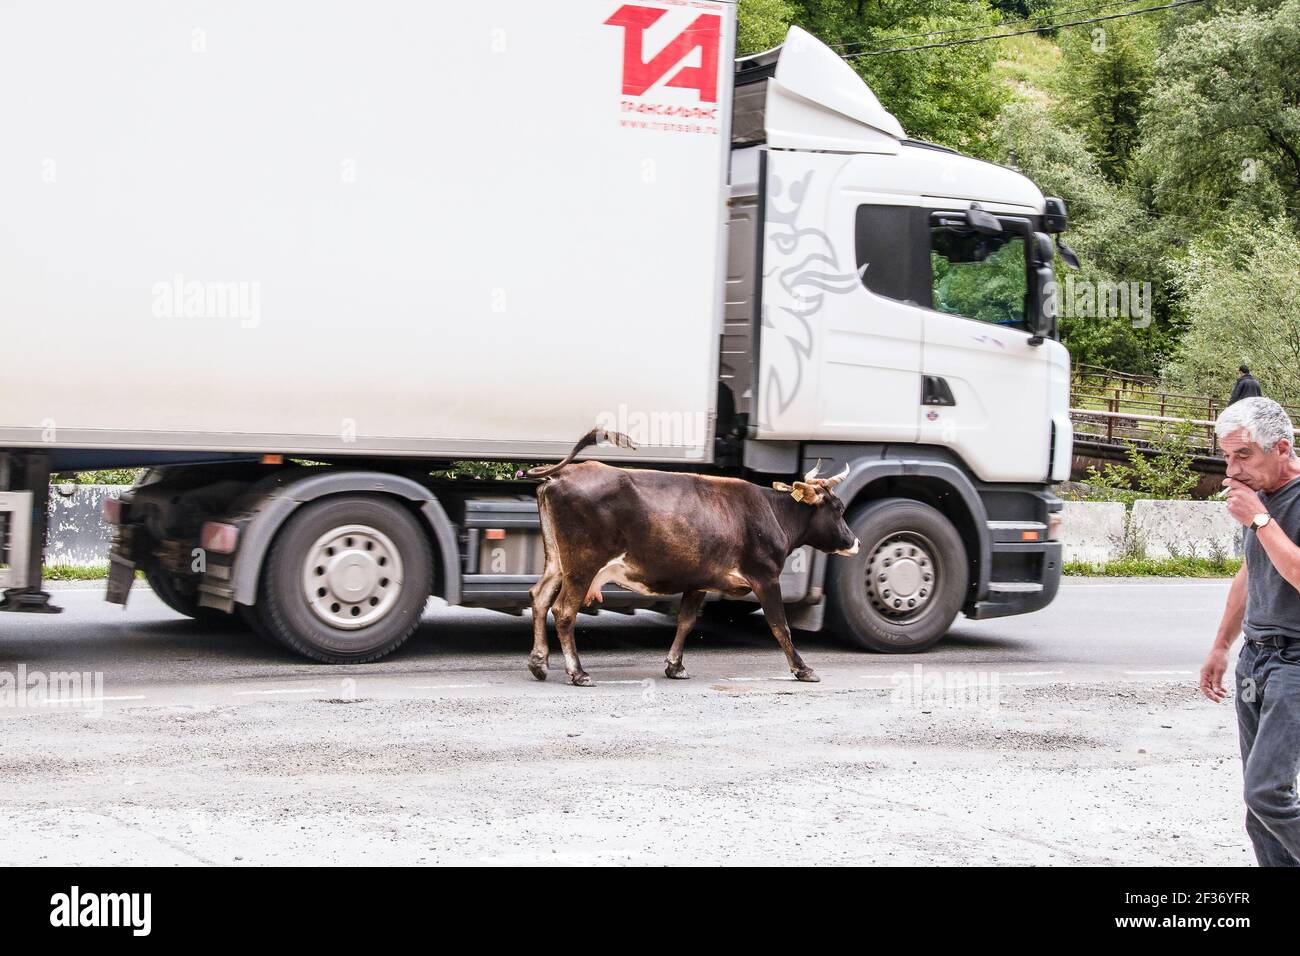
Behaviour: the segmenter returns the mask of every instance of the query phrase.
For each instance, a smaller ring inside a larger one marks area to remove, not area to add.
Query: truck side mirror
[[[1056,328],[1057,304],[1055,274],[1050,265],[1040,264],[1030,270],[1033,279],[1032,304],[1036,307],[1032,309],[1031,337],[1027,343],[1033,346],[1041,345],[1044,340],[1054,336]]]
[[[1029,258],[1031,263],[1036,266],[1051,265],[1054,254],[1052,239],[1048,234],[1041,232],[1034,232],[1032,238],[1029,249]]]
[[[1058,234],[1066,230],[1068,220],[1066,208],[1064,201],[1058,197],[1046,197],[1044,214],[1042,220],[1044,232]]]

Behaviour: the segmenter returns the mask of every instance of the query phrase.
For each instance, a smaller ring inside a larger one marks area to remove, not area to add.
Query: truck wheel
[[[235,614],[245,626],[262,640],[271,645],[282,648],[282,642],[272,633],[268,630],[257,608],[246,605],[235,604]]]
[[[842,638],[865,649],[880,652],[920,652],[934,645],[945,635],[964,602],[968,580],[967,554],[959,534],[946,517],[930,506],[910,499],[892,498],[872,502],[850,514],[847,522],[860,541],[859,554],[849,557],[833,555],[828,571],[829,624]]]
[[[147,583],[163,603],[176,612],[192,619],[206,623],[230,626],[239,623],[234,616],[213,608],[199,606],[197,590],[192,593],[183,591],[178,587],[173,576],[168,572],[150,563],[144,563],[141,567]]]
[[[265,630],[290,649],[314,660],[331,663],[358,663],[377,660],[400,646],[418,625],[432,585],[432,558],[429,540],[413,515],[397,504],[379,496],[343,496],[305,505],[289,519],[277,535],[265,562],[255,611]]]

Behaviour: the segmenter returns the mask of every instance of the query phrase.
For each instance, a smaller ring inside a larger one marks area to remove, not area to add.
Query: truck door
[[[774,151],[765,154],[765,192],[757,404],[753,419],[759,437],[914,442],[917,438],[923,315],[912,262],[924,248],[906,241],[912,209],[883,209],[880,217],[866,224],[870,253],[864,259],[862,242],[855,257],[855,233],[865,228],[857,210],[865,201],[843,181],[861,165],[861,159],[836,154]]]
[[[996,235],[981,234],[943,216],[942,211],[928,211],[925,223],[929,244],[931,306],[924,320],[920,442],[950,446],[984,481],[1042,481],[1048,476],[1051,422],[1048,406],[1049,370],[1047,343],[1031,344],[1029,282],[1025,217],[1000,217],[1005,231]]]

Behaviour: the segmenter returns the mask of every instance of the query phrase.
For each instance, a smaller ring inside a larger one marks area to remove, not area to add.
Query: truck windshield
[[[1027,285],[1026,256],[1023,237],[1010,233],[992,236],[950,227],[931,228],[932,297],[934,309],[998,325],[1024,325]]]

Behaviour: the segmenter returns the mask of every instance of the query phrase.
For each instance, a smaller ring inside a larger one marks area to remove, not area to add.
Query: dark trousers
[[[1300,642],[1254,643],[1245,640],[1236,666],[1236,707],[1243,764],[1247,830],[1260,866],[1300,866],[1300,801],[1295,787],[1300,766]]]

